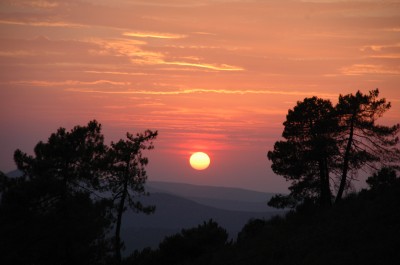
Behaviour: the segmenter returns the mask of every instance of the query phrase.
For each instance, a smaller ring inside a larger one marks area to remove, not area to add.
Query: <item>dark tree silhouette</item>
[[[368,179],[372,189],[364,189],[357,193],[349,194],[338,204],[328,209],[321,209],[312,205],[308,208],[301,207],[289,212],[284,216],[272,218],[268,220],[252,220],[247,223],[239,234],[237,242],[227,254],[221,252],[224,262],[216,263],[211,262],[207,264],[279,264],[283,265],[292,264],[344,264],[348,265],[357,264],[389,264],[394,265],[398,263],[400,256],[398,249],[400,242],[400,179],[393,168],[383,168]]]
[[[206,254],[211,254],[225,245],[228,238],[228,235],[225,229],[221,228],[214,220],[207,221],[195,228],[189,229],[183,229],[181,233],[173,236],[167,237],[159,244],[159,249],[162,260],[166,262],[165,264],[177,264],[194,259]],[[207,265],[207,262],[202,263]]]
[[[289,110],[284,126],[284,130],[282,135],[285,140],[276,142],[274,146],[274,150],[268,152],[268,157],[272,162],[272,168],[275,173],[282,175],[288,180],[292,180],[292,184],[289,188],[291,192],[289,196],[276,195],[271,199],[270,205],[280,208],[296,205],[298,201],[311,200],[317,200],[321,206],[326,206],[331,204],[331,191],[329,179],[329,174],[336,158],[338,154],[338,149],[334,140],[334,133],[338,127],[338,122],[335,115],[334,109],[330,101],[313,97],[297,103],[293,110]]]
[[[5,264],[11,261],[15,264],[96,264],[103,260],[107,252],[106,232],[111,223],[107,209],[108,201],[94,195],[99,186],[99,179],[101,174],[100,165],[106,150],[101,133],[101,125],[94,121],[90,121],[87,126],[77,126],[68,132],[63,128],[52,134],[46,143],[40,142],[34,147],[34,156],[28,155],[19,150],[15,151],[14,159],[23,176],[18,178],[9,178],[2,176],[1,181],[0,226],[2,242],[6,242],[1,249],[7,251],[0,257],[6,259]]]
[[[350,181],[348,174],[351,171],[355,171],[366,166],[375,169],[381,166],[398,166],[400,159],[400,151],[398,146],[399,140],[397,136],[400,130],[400,125],[386,126],[376,124],[377,119],[390,109],[391,104],[386,102],[386,98],[378,99],[379,94],[379,90],[377,89],[369,92],[367,96],[358,91],[355,95],[349,94],[344,96],[340,95],[338,103],[336,107],[337,114],[340,120],[340,129],[337,141],[342,147],[342,161],[340,181],[336,201],[341,200],[344,192]]]
[[[115,143],[111,143],[111,147],[108,152],[109,166],[108,176],[105,178],[108,183],[109,188],[113,194],[113,199],[116,203],[116,215],[115,240],[114,247],[116,262],[121,263],[121,249],[123,245],[120,237],[121,223],[123,214],[127,209],[126,205],[136,212],[143,212],[147,214],[154,212],[156,206],[143,206],[140,201],[134,199],[135,197],[148,194],[145,191],[144,185],[147,179],[147,175],[145,167],[148,163],[148,159],[142,155],[142,151],[145,150],[153,149],[153,145],[152,141],[157,137],[157,131],[148,130],[143,133],[137,134],[135,137],[131,134],[127,133],[127,140],[121,140]]]
[[[215,254],[229,244],[227,241],[228,237],[228,234],[226,230],[218,225],[215,221],[209,219],[209,221],[190,229],[182,229],[181,232],[171,236],[167,236],[159,245],[158,250],[145,249],[141,252],[135,251],[132,256],[127,259],[125,263],[128,264],[144,264],[148,265],[163,264],[167,265],[180,264],[209,264]]]
[[[351,184],[353,177],[349,178],[349,172],[356,176],[358,171],[367,167],[374,169],[384,166],[395,166],[399,167],[400,155],[398,134],[400,130],[400,125],[386,126],[376,124],[377,119],[381,117],[391,106],[384,98],[378,99],[380,90],[376,89],[365,95],[358,91],[355,95],[349,94],[344,96],[340,95],[337,105],[333,107],[330,101],[313,97],[297,103],[293,110],[289,110],[284,126],[283,136],[286,140],[276,142],[273,151],[268,151],[268,157],[272,162],[273,171],[291,181],[290,192],[289,196],[277,195],[270,200],[269,205],[279,208],[294,207],[300,202],[317,202],[322,206],[330,206],[332,198],[332,187],[337,189],[335,202],[341,201],[344,192]],[[338,183],[330,184],[335,176],[339,179]]]
[[[397,173],[395,168],[389,167],[384,167],[379,170],[379,171],[375,173],[366,180],[366,181],[369,186],[371,190],[376,191],[376,190],[380,191],[388,188],[393,186],[400,180],[397,176]]]
[[[104,138],[101,132],[101,126],[95,119],[86,126],[76,126],[71,131],[61,128],[51,135],[46,142],[40,142],[35,146],[33,157],[19,150],[15,151],[14,158],[18,168],[22,173],[22,177],[10,178],[0,172],[0,264],[104,264],[112,261],[109,254],[113,251],[119,262],[121,259],[121,244],[120,234],[122,215],[128,206],[135,211],[149,213],[154,211],[154,206],[145,207],[139,202],[133,200],[135,196],[145,195],[144,186],[147,176],[145,168],[149,160],[142,155],[142,151],[153,148],[152,140],[156,138],[157,133],[148,130],[135,136],[127,132],[127,140],[121,140],[108,146],[104,144]],[[111,246],[111,241],[108,237],[115,221],[115,246]]]

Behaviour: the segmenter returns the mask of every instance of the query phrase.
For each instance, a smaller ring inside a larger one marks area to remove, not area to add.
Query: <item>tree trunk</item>
[[[350,153],[351,147],[353,143],[354,127],[354,118],[355,114],[352,115],[350,126],[350,131],[348,140],[345,152],[343,166],[341,179],[338,191],[336,198],[335,203],[339,202],[342,198],[344,190],[346,185],[347,179],[347,174],[349,166]]]
[[[70,233],[71,229],[70,218],[70,213],[68,205],[69,194],[68,187],[68,176],[67,174],[69,166],[67,160],[65,163],[65,168],[62,169],[62,183],[60,195],[61,197],[61,207],[62,227],[62,231],[59,231],[62,233],[63,241],[63,248],[64,246],[63,252],[64,256],[61,260],[66,263],[68,264],[70,262],[71,254],[71,245]]]
[[[115,258],[117,262],[117,264],[120,264],[122,259],[121,256],[121,242],[120,233],[122,220],[122,216],[124,211],[124,207],[127,194],[127,189],[128,183],[129,182],[125,181],[122,194],[121,197],[118,208],[117,218],[115,236]]]
[[[331,194],[329,182],[329,173],[328,171],[326,158],[322,158],[324,159],[320,159],[319,163],[320,177],[320,206],[323,207],[330,207],[332,203],[331,200]]]

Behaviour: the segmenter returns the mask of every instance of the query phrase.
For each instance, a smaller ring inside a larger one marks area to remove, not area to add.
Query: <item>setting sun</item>
[[[190,164],[192,167],[193,168],[197,170],[203,170],[207,168],[210,164],[210,159],[208,155],[206,153],[202,152],[195,152],[197,153],[193,153],[190,158]]]

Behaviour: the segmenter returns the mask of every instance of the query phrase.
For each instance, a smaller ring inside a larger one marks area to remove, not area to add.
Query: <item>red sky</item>
[[[210,185],[231,186],[273,192],[285,192],[287,185],[282,178],[273,174],[265,154],[280,137],[287,110],[306,97],[317,96],[335,101],[339,95],[379,88],[382,96],[392,102],[392,109],[383,117],[382,123],[393,124],[400,121],[400,1],[330,0],[264,0],[156,0],[136,1],[120,0],[24,1],[2,0],[0,4],[0,170],[7,172],[15,168],[11,157],[16,147],[30,153],[37,141],[44,140],[59,127],[71,128],[75,125],[83,125],[96,118],[103,126],[107,142],[125,137],[126,132],[138,132],[147,129],[159,130],[159,137],[155,143],[156,149],[150,152],[149,180],[174,181]],[[188,160],[191,152],[205,151],[211,156],[211,165],[206,171],[196,171],[190,168]]]

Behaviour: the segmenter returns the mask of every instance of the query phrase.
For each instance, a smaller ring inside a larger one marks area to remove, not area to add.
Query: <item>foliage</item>
[[[297,103],[293,110],[289,110],[284,126],[283,136],[286,141],[279,141],[275,143],[273,151],[268,152],[268,158],[273,162],[272,167],[273,171],[278,174],[282,175],[288,180],[292,180],[292,185],[288,188],[291,192],[290,196],[286,197],[274,197],[270,204],[272,206],[285,207],[293,204],[294,201],[299,201],[314,198],[318,198],[320,205],[330,205],[331,193],[329,182],[329,169],[335,162],[338,151],[337,147],[333,138],[338,126],[338,121],[335,115],[333,106],[330,101],[313,97]],[[277,202],[281,199],[280,203]]]
[[[384,167],[377,172],[370,176],[366,181],[370,188],[374,191],[378,191],[382,193],[384,189],[387,189],[394,185],[396,185],[396,182],[400,181],[400,180],[397,176],[396,170],[394,168],[388,167]]]
[[[39,142],[35,147],[34,152],[35,156],[30,156],[17,149],[14,158],[19,170],[24,174],[18,178],[2,178],[2,195],[0,209],[1,237],[3,242],[7,242],[1,248],[4,252],[1,256],[5,263],[16,264],[20,263],[49,264],[61,263],[68,264],[95,264],[104,259],[107,252],[107,243],[105,237],[111,223],[109,217],[108,200],[93,196],[91,191],[99,188],[100,163],[106,149],[103,143],[103,137],[100,133],[101,127],[96,121],[92,121],[86,127],[77,126],[69,132],[62,128],[50,136],[47,143]]]
[[[130,206],[137,211],[145,211],[146,209],[133,201],[133,194],[145,194],[144,187],[147,175],[144,169],[148,161],[142,154],[142,150],[150,149],[154,146],[145,144],[156,137],[157,132],[147,131],[143,134],[138,134],[136,138],[129,134],[126,141],[121,140],[110,147],[104,144],[104,138],[101,132],[101,125],[96,121],[91,121],[85,126],[76,126],[71,131],[61,128],[51,135],[46,142],[39,142],[35,147],[33,156],[19,150],[15,150],[14,159],[18,169],[23,173],[21,177],[12,178],[0,173],[0,264],[106,264],[112,261],[109,254],[113,249],[109,235],[115,220],[119,221],[115,227],[119,226],[125,206],[116,209],[115,200],[125,201],[122,197],[126,198]],[[119,238],[119,246],[123,244]]]
[[[225,246],[227,246],[228,235],[225,229],[221,228],[215,221],[210,220],[195,228],[183,229],[180,233],[167,237],[159,244],[159,248],[157,250],[145,249],[142,252],[136,251],[125,261],[125,264],[166,264],[164,265],[172,264],[176,265],[181,264],[207,264],[214,256],[219,251]]]
[[[117,216],[116,223],[114,244],[115,252],[115,257],[118,263],[121,261],[121,249],[123,246],[120,237],[120,232],[123,212],[126,212],[126,203],[133,210],[137,212],[143,212],[147,214],[154,212],[156,206],[143,206],[140,201],[135,201],[135,197],[146,195],[144,185],[147,179],[147,175],[145,167],[148,163],[148,159],[143,156],[142,150],[149,150],[154,148],[152,141],[157,137],[157,131],[153,132],[148,130],[143,133],[138,133],[135,138],[132,134],[127,133],[127,140],[120,140],[115,143],[111,143],[111,147],[108,153],[107,161],[109,165],[108,168],[108,174],[106,178],[108,188],[112,193],[113,201],[116,201],[115,208]]]
[[[395,179],[391,178],[391,184],[385,186],[385,190],[372,188],[350,196],[343,200],[334,207],[329,209],[313,208],[302,208],[289,213],[285,218],[278,217],[268,221],[258,220],[249,222],[243,229],[239,236],[233,252],[232,260],[227,260],[225,264],[397,264],[400,255],[396,247],[400,242],[400,180],[397,176]]]
[[[291,181],[290,194],[286,196],[282,195],[274,196],[268,204],[278,208],[295,207],[299,204],[313,202],[323,207],[330,206],[333,198],[333,192],[336,191],[336,202],[340,201],[344,193],[351,185],[351,180],[357,176],[358,170],[366,168],[375,169],[381,165],[394,166],[400,162],[399,140],[397,136],[400,130],[400,125],[386,126],[376,124],[376,120],[384,114],[390,107],[390,103],[386,103],[386,99],[378,99],[379,91],[376,89],[365,95],[358,91],[355,95],[351,94],[344,96],[340,95],[337,105],[333,107],[330,101],[321,99],[316,97],[306,98],[289,111],[284,123],[283,140],[275,143],[273,151],[268,151],[268,159],[272,161],[272,168],[275,173],[283,176],[286,180]]]
[[[343,96],[339,95],[339,101],[336,107],[337,114],[340,120],[340,126],[337,141],[341,148],[342,160],[340,181],[336,198],[337,201],[341,199],[345,188],[349,186],[351,179],[349,179],[348,172],[354,172],[366,166],[374,170],[382,165],[387,166],[398,167],[400,159],[400,151],[398,146],[399,140],[397,135],[400,130],[400,124],[396,124],[392,126],[377,125],[376,120],[381,117],[384,113],[390,109],[391,104],[386,102],[386,98],[378,99],[379,91],[377,88],[365,95],[358,91],[355,95],[351,94]]]

